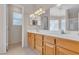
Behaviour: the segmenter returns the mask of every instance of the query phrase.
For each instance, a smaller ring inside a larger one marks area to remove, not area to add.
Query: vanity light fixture
[[[42,13],[37,14],[40,16]]]
[[[42,11],[44,10],[41,8],[40,8],[33,14],[38,14]]]
[[[35,16],[39,16],[44,13],[45,13],[45,9],[41,8],[40,8],[35,12],[33,13],[35,14],[31,14],[30,17],[34,17],[35,19]]]
[[[30,17],[35,17],[35,15],[33,14],[31,14]]]
[[[43,9],[41,8],[39,8],[39,11],[43,11]]]
[[[46,12],[44,11],[41,12],[37,15],[40,15]]]
[[[40,8],[33,14],[38,15],[40,15],[44,13],[46,13],[44,12],[46,11],[41,8]]]
[[[41,11],[38,10],[33,14],[37,14]]]

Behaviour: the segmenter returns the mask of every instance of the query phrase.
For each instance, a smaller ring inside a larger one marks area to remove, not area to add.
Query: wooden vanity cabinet
[[[55,45],[48,43],[44,43],[44,48],[45,46],[44,51],[44,55],[55,55]]]
[[[43,37],[42,39],[43,36],[39,34],[35,34],[35,48],[41,55],[43,52]]]
[[[29,31],[28,36],[28,40],[29,46],[33,49],[34,49],[40,53],[40,54],[47,55],[79,55],[79,42],[77,41],[71,40],[69,39],[56,37],[44,35],[35,33],[30,33]]]
[[[44,36],[44,43],[43,54],[46,55],[55,55],[55,38],[54,38],[50,36]]]
[[[60,47],[56,47],[56,55],[76,55],[78,53],[73,52],[70,50]]]
[[[34,35],[35,37],[34,33],[28,33],[28,43],[30,48],[34,49],[35,47],[35,42]]]
[[[78,55],[79,53],[79,42],[70,40],[68,39],[61,38],[57,38],[56,41],[56,54],[59,55],[63,54],[62,55],[64,54],[73,55]]]

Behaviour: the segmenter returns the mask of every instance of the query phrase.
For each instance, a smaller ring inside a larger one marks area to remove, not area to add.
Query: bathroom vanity
[[[33,49],[34,50],[39,51],[37,52],[43,55],[78,55],[79,53],[79,37],[77,36],[64,34],[58,35],[60,34],[53,34],[41,32],[28,32],[28,37],[29,47]],[[73,38],[73,36],[74,36],[74,37]]]
[[[32,29],[32,31],[28,31],[28,39],[30,48],[32,48],[34,50],[38,51],[40,54],[45,55],[78,55],[79,53],[79,34],[78,36],[79,30],[79,14],[78,16],[79,9],[75,8],[77,9],[73,8],[68,10],[62,9],[64,8],[60,8],[54,7],[56,8],[51,8],[47,11],[46,12],[46,13],[41,16],[40,23],[41,21],[40,25],[37,24],[35,29],[37,29],[37,31],[33,31]],[[46,31],[41,31],[41,29],[44,30],[48,30],[48,33],[47,31],[45,32]],[[57,32],[58,33],[53,33],[53,32]],[[75,31],[76,33],[75,35],[74,33]],[[73,34],[69,34],[69,33],[73,33]],[[68,34],[65,33],[68,32]],[[62,33],[59,33],[60,32]]]

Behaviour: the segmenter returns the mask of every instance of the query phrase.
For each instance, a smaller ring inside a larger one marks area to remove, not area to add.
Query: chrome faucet
[[[65,34],[65,31],[63,30],[61,30],[61,34]]]

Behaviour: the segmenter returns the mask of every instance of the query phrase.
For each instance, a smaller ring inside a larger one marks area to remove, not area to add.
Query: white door
[[[15,12],[14,10],[13,15],[12,28],[12,35],[13,43],[18,43],[22,42],[22,14],[18,12]]]
[[[10,18],[10,22],[9,20],[10,24],[8,25],[9,27],[9,32],[8,30],[9,34],[9,38],[8,42],[9,46],[11,44],[21,43],[20,42],[22,43],[22,25],[23,17],[22,8],[14,6],[10,6],[11,11],[10,9],[10,16],[9,14]]]

